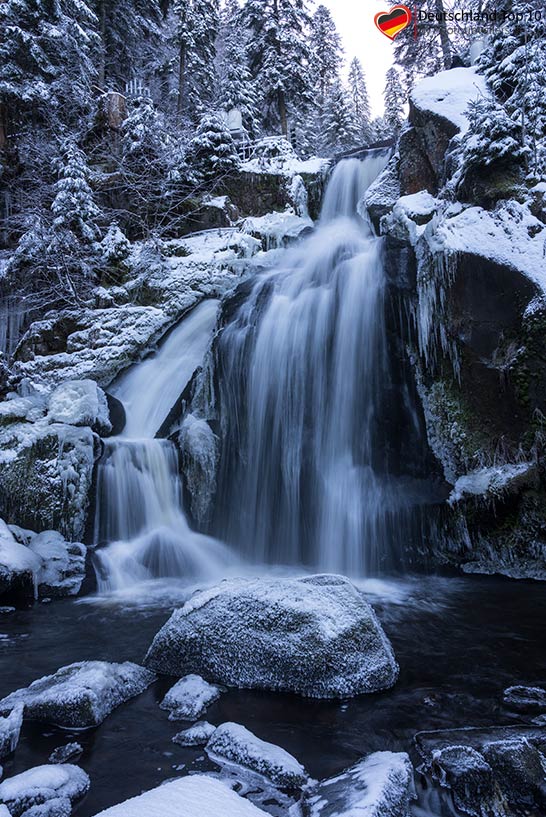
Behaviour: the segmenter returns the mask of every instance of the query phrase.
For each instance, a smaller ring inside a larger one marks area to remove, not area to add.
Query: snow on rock
[[[86,772],[76,766],[68,764],[38,766],[3,781],[0,785],[0,802],[6,805],[12,817],[27,817],[31,808],[47,804],[56,799],[62,799],[67,800],[72,804],[82,797],[89,789],[90,781]],[[48,814],[47,810],[34,811],[34,815],[44,815]]]
[[[42,567],[42,561],[41,557],[17,542],[12,532],[4,521],[0,518],[0,596],[6,593],[17,592],[31,597],[35,595],[38,576]]]
[[[0,712],[5,713],[18,704],[24,704],[24,716],[30,719],[49,722],[63,727],[84,728],[98,725],[119,705],[144,691],[155,679],[155,674],[131,662],[113,663],[102,661],[86,661],[65,666],[52,675],[43,677],[35,681],[28,687],[17,690],[0,701]]]
[[[11,817],[10,813],[6,806],[4,804],[0,804],[0,817]],[[1,772],[0,774],[0,780],[1,778]]]
[[[46,402],[44,398],[40,396],[36,397],[17,397],[14,395],[0,403],[0,425],[6,425],[13,422],[20,421],[36,422],[44,417],[46,412]]]
[[[186,415],[179,431],[178,440],[182,455],[183,472],[186,480],[187,488],[191,498],[190,506],[193,517],[201,525],[208,520],[213,498],[216,491],[216,476],[219,457],[219,440],[205,420],[190,413]]]
[[[291,691],[310,697],[328,698],[345,697],[390,688],[397,679],[398,667],[390,644],[372,608],[352,583],[343,576],[320,575],[298,579],[266,578],[226,580],[210,588],[196,592],[181,609],[177,610],[156,636],[144,661],[149,667],[162,673],[181,676],[193,671],[214,682],[242,688],[256,688]]]
[[[83,536],[95,459],[99,452],[98,438],[90,428],[57,423],[49,423],[44,419],[37,422],[16,422],[0,427],[0,514],[30,528],[37,530],[55,529],[69,540],[78,542]]]
[[[369,186],[366,191],[363,202],[359,205],[359,212],[364,216],[363,209],[367,210],[377,232],[379,232],[379,226],[381,217],[389,213],[400,196],[400,185],[398,165],[399,158],[396,154],[389,161],[385,168]]]
[[[285,138],[273,136],[261,139],[255,146],[252,158],[240,165],[241,172],[252,173],[262,173],[292,176],[304,174],[318,174],[326,171],[330,165],[330,160],[328,159],[314,157],[306,160],[300,160],[289,142]]]
[[[70,380],[63,383],[55,389],[49,397],[48,406],[48,419],[52,422],[65,423],[76,426],[89,426],[102,435],[108,434],[112,428],[109,418],[109,412],[106,397],[101,388],[92,380]]]
[[[290,754],[280,747],[262,740],[257,737],[251,732],[239,724],[229,722],[220,725],[213,733],[205,748],[207,753],[211,759],[220,762],[227,761],[250,770],[264,777],[276,786],[288,789],[301,788],[309,783],[309,775],[301,764]]]
[[[191,775],[165,784],[120,804],[100,812],[94,817],[197,817],[264,817],[264,812],[237,794],[221,781],[204,775]]]
[[[466,474],[457,479],[448,501],[453,505],[469,496],[478,496],[494,498],[499,497],[511,489],[517,489],[530,480],[534,482],[537,477],[535,463],[521,462],[483,468]]]
[[[438,208],[439,204],[438,200],[425,190],[416,193],[400,197],[397,201],[395,207],[396,208],[418,223],[418,219],[425,217],[431,217]]]
[[[475,68],[468,68],[461,67],[439,72],[433,76],[424,78],[413,89],[410,96],[410,103],[421,111],[435,114],[452,123],[463,134],[468,128],[468,120],[465,112],[469,103],[480,97],[489,95],[484,77],[476,72]]]
[[[215,726],[206,721],[198,721],[190,727],[177,733],[172,739],[173,742],[182,746],[204,746],[215,731]]]
[[[243,222],[242,229],[261,241],[264,251],[287,246],[298,240],[305,231],[313,228],[313,220],[308,217],[301,217],[288,210],[284,212],[272,212],[260,217],[249,217]]]
[[[66,763],[70,761],[77,761],[83,753],[83,748],[79,743],[73,742],[57,748],[49,755],[48,762],[53,764]]]
[[[85,575],[86,546],[77,542],[67,542],[62,535],[55,531],[45,531],[39,534],[10,524],[9,529],[19,545],[27,547],[32,554],[36,554],[41,560],[41,564],[35,575],[34,579],[38,596],[60,597],[76,595],[79,591]]]
[[[546,292],[546,270],[545,257],[546,233],[544,225],[532,215],[526,206],[513,201],[500,203],[494,211],[487,211],[479,207],[470,207],[450,218],[444,218],[438,224],[433,237],[439,244],[438,248],[451,253],[466,253],[487,259],[520,272],[538,286],[541,292]]]
[[[459,745],[454,745],[432,751],[431,768],[433,779],[443,786],[451,789],[454,805],[465,814],[505,814],[493,776],[493,771],[480,752],[469,746]]]
[[[194,720],[204,713],[207,707],[220,697],[222,690],[218,686],[210,684],[198,675],[189,674],[177,682],[168,692],[160,705],[161,709],[170,711],[169,720]]]
[[[14,751],[18,743],[23,719],[23,705],[16,705],[12,710],[7,717],[0,717],[0,761]]]
[[[72,813],[72,805],[70,800],[66,798],[55,798],[42,804],[31,807],[29,810],[25,811],[22,817],[69,817]]]
[[[519,685],[508,687],[504,690],[503,699],[504,704],[510,709],[515,711],[527,713],[532,712],[546,712],[546,689],[539,687],[530,687]]]
[[[368,756],[337,776],[323,781],[309,791],[304,806],[304,814],[308,817],[380,817],[410,817],[410,802],[415,796],[413,767],[407,754],[387,751],[379,751]]]

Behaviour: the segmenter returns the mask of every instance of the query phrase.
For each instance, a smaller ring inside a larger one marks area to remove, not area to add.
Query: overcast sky
[[[330,10],[343,41],[347,63],[356,55],[361,61],[365,71],[373,116],[381,115],[383,111],[383,93],[386,72],[392,63],[393,43],[377,29],[374,23],[374,16],[379,11],[388,11],[396,1],[382,3],[376,0],[318,0],[316,6],[323,2]]]

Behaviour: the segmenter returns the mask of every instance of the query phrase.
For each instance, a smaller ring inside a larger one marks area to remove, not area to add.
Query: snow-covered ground
[[[489,92],[484,77],[476,72],[475,67],[468,68],[461,67],[439,72],[433,76],[424,78],[412,89],[410,97],[411,103],[421,111],[427,111],[442,117],[450,122],[463,134],[468,128],[468,120],[465,112],[469,102],[483,96],[488,96]]]

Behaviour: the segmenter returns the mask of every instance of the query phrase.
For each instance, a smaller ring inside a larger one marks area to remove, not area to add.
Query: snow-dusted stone
[[[100,812],[94,817],[197,817],[264,817],[264,812],[237,794],[221,781],[204,775],[192,775],[165,784],[138,796]]]
[[[450,122],[458,131],[465,132],[468,128],[468,119],[466,113],[469,102],[488,95],[485,78],[476,72],[475,68],[458,67],[447,71],[443,71],[422,80],[411,90],[410,101],[412,106],[422,112],[428,112]]]
[[[504,690],[503,699],[505,705],[512,710],[525,713],[546,712],[546,690],[540,687],[530,687],[519,685],[508,687]]]
[[[309,783],[309,775],[297,759],[280,747],[262,740],[257,737],[243,726],[235,723],[228,722],[220,725],[214,732],[206,746],[206,751],[210,758],[218,762],[228,761],[258,774],[264,777],[276,786],[288,789],[301,788]]]
[[[0,712],[4,712],[19,704],[24,704],[26,718],[49,722],[65,727],[84,728],[98,725],[119,705],[144,691],[156,679],[153,673],[133,663],[112,663],[101,661],[88,661],[71,664],[58,670],[54,675],[46,676],[33,682],[29,687],[17,690],[0,701]]]
[[[451,789],[454,805],[464,813],[480,817],[482,806],[485,813],[505,815],[505,811],[502,797],[493,777],[493,770],[481,754],[472,747],[461,745],[455,745],[433,751],[431,769],[433,779],[442,786]]]
[[[57,748],[51,753],[47,762],[55,764],[71,762],[76,762],[80,757],[83,752],[83,748],[79,743],[73,742]]]
[[[21,421],[35,422],[43,418],[46,412],[46,402],[44,398],[40,396],[26,397],[16,397],[15,396],[0,403],[0,425],[7,425],[14,422]]]
[[[0,760],[1,760],[15,750],[18,743],[23,719],[23,705],[16,705],[7,717],[0,717]]]
[[[29,544],[30,550],[42,558],[43,564],[38,577],[38,592],[40,596],[49,596],[58,597],[76,595],[79,591],[85,575],[86,546],[78,542],[69,543],[57,531],[44,531],[33,538]]]
[[[288,246],[295,242],[313,227],[313,221],[308,217],[301,217],[289,211],[273,212],[261,217],[248,217],[243,224],[244,230],[261,241],[264,251]]]
[[[309,791],[304,804],[305,817],[367,817],[409,817],[410,800],[415,797],[413,767],[407,754],[386,751],[373,753],[337,776],[323,781]]]
[[[346,697],[390,688],[397,679],[398,667],[390,644],[372,608],[349,580],[340,576],[322,575],[295,579],[232,579],[195,593],[182,608],[176,611],[156,636],[145,659],[146,665],[160,673],[182,676],[194,671],[212,682],[243,688],[255,688],[292,691],[306,696],[324,698]]]
[[[48,803],[57,799],[63,799],[73,803],[82,797],[89,789],[90,781],[86,772],[74,765],[66,764],[64,765],[47,765],[35,767],[13,777],[7,779],[0,783],[0,802],[6,805],[12,817],[27,817],[28,811],[33,807]],[[63,812],[50,812],[46,811],[34,812],[35,815],[56,817]]]
[[[204,746],[215,731],[215,726],[206,721],[198,721],[190,727],[177,733],[172,739],[173,742],[182,746]]]
[[[208,706],[219,698],[222,691],[218,686],[210,684],[198,675],[189,674],[176,683],[168,692],[159,707],[169,711],[169,720],[195,720],[202,715]]]
[[[42,566],[42,561],[41,557],[17,542],[12,532],[4,521],[0,518],[0,595],[13,592],[31,597],[35,595],[37,579]]]
[[[370,185],[367,189],[362,203],[359,207],[359,210],[363,216],[365,208],[369,214],[376,231],[379,232],[380,221],[382,217],[391,211],[400,196],[400,183],[398,169],[398,156],[393,156],[390,160],[385,168]]]
[[[521,462],[519,463],[512,463],[484,468],[468,473],[458,478],[449,498],[449,503],[453,505],[468,497],[498,498],[512,491],[517,491],[523,486],[535,483],[538,478],[536,463]]]
[[[182,455],[183,470],[188,491],[191,497],[190,506],[193,517],[200,524],[205,523],[208,519],[212,502],[216,489],[216,476],[219,457],[219,440],[205,420],[189,413],[184,419],[179,432],[178,440]]]
[[[68,380],[57,387],[49,397],[48,406],[48,418],[50,422],[65,423],[76,426],[89,426],[102,435],[108,434],[111,430],[107,401],[104,392],[93,380],[85,379],[81,380]]]
[[[511,804],[524,807],[533,800],[538,807],[546,808],[546,756],[522,737],[510,740],[503,740],[486,743],[482,749],[482,754],[493,770],[493,774],[503,794]]]
[[[69,798],[55,798],[39,805],[33,806],[28,810],[23,813],[22,817],[69,817],[72,813],[72,804]]]
[[[70,541],[79,541],[83,536],[95,458],[99,453],[99,440],[89,427],[79,427],[58,423],[49,423],[45,418],[37,422],[18,422],[0,427],[0,515],[16,520],[26,527],[36,530],[57,530]]]

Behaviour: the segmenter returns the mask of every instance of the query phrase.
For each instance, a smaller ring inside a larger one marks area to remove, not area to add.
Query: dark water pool
[[[426,578],[367,583],[365,587],[394,646],[401,669],[399,681],[391,691],[341,702],[319,702],[290,695],[230,690],[208,710],[207,717],[213,724],[228,720],[240,722],[262,738],[277,743],[295,755],[315,778],[322,778],[337,772],[370,751],[387,749],[412,751],[412,738],[417,730],[516,723],[519,719],[502,707],[502,690],[511,683],[546,684],[546,587],[540,584],[479,577],[453,578]],[[152,787],[173,776],[208,767],[202,750],[186,749],[171,743],[171,737],[185,725],[170,722],[158,705],[171,681],[165,678],[142,695],[114,711],[104,724],[93,730],[75,732],[26,723],[15,756],[4,764],[6,776],[45,762],[53,749],[75,738],[85,749],[80,763],[92,779],[91,791],[75,810],[78,817],[91,817],[102,809]],[[126,603],[102,605],[66,600],[0,615],[0,697],[70,662],[87,659],[141,661],[154,634],[169,616],[173,602],[153,603],[144,607]]]

